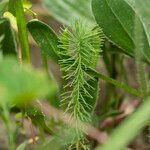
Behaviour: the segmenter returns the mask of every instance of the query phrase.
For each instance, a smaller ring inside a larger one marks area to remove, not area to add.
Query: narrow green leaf
[[[44,23],[40,21],[36,20],[34,20],[30,21],[27,25],[28,29],[32,36],[39,46],[44,54],[50,57],[57,63],[60,58],[58,54],[57,54],[59,50],[58,45],[58,38],[54,31],[47,25]]]
[[[18,66],[17,60],[10,57],[3,58],[5,59],[0,60],[0,92],[1,90],[0,97],[0,105],[9,105],[10,107],[15,105],[16,104],[22,104],[30,102],[31,100],[35,100],[38,98],[44,97],[48,95],[48,94],[52,94],[56,92],[57,88],[56,83],[52,80],[49,79],[47,75],[40,70],[35,70],[29,65],[24,64],[20,66],[19,64]]]
[[[7,54],[16,54],[17,50],[17,45],[14,33],[11,27],[10,22],[7,18],[1,18],[0,21],[0,36],[3,35],[4,37],[3,42],[2,40],[2,45],[1,49],[2,49],[4,55]]]
[[[136,17],[138,22],[142,27],[142,35],[144,38],[143,42],[144,48],[142,52],[145,58],[150,62],[150,33],[149,24],[150,14],[149,10],[150,6],[149,0],[145,0],[144,2],[139,0],[93,0],[92,3],[92,7],[95,18],[95,19],[101,28],[102,27],[104,32],[108,39],[121,48],[127,53],[134,56],[134,51],[136,44],[134,38],[134,18]],[[146,3],[148,5],[146,5],[142,3]]]
[[[57,20],[68,25],[70,25],[71,22],[78,19],[81,20],[86,20],[84,21],[88,23],[86,24],[93,24],[94,22],[94,17],[93,17],[90,4],[91,4],[91,0],[43,0],[44,5],[47,7],[50,13],[50,15],[54,16]]]
[[[135,113],[134,113],[130,116],[123,122],[122,123],[118,128],[114,130],[111,136],[107,142],[102,146],[97,147],[96,150],[120,150],[125,148],[125,146],[129,144],[133,139],[145,126],[149,124],[150,120],[150,108],[149,110],[150,104],[150,98],[147,98],[142,105],[137,109]]]

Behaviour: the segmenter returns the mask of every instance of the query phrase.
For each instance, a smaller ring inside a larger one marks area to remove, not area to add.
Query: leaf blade
[[[127,0],[93,0],[92,3],[92,9],[96,20],[100,27],[102,27],[105,34],[109,40],[129,54],[134,56],[134,51],[133,51],[135,47],[134,30],[134,19],[135,17],[138,18],[138,21],[141,26],[142,24],[142,34],[144,41],[143,40],[144,46],[143,54],[146,59],[150,62],[150,55],[149,50],[150,52],[150,47],[149,40],[146,35],[147,31],[145,30],[144,25],[145,24],[146,24],[147,19],[148,21],[150,17],[149,13],[148,16],[146,20],[146,21],[142,20],[140,19],[145,16],[143,16],[136,12],[135,8],[130,5],[125,1]],[[138,2],[137,5],[141,8]],[[135,0],[132,0],[132,2],[135,2]],[[142,10],[145,8],[144,6]],[[111,24],[111,28],[110,26]]]
[[[4,55],[7,54],[16,54],[17,50],[17,44],[14,33],[11,27],[10,22],[7,18],[1,18],[0,21],[0,30],[1,28],[0,32],[0,36],[3,35],[4,37],[3,42],[2,40],[2,45],[1,49],[2,49]]]
[[[44,0],[43,2],[46,7],[49,11],[51,15],[59,21],[67,25],[70,25],[71,22],[75,20],[85,20],[89,25],[95,23],[94,18],[92,14],[90,3],[91,3],[91,0],[85,0],[87,1],[81,0],[71,0],[73,1],[67,0],[54,0],[48,1],[50,0]]]
[[[59,58],[60,58],[58,54],[57,53],[59,50],[58,46],[57,48],[58,42],[58,38],[54,31],[47,25],[44,23],[40,21],[36,20],[31,20],[33,21],[30,21],[27,25],[29,31],[34,39],[41,49],[42,53],[44,53],[48,56],[52,58],[55,62],[58,62]]]

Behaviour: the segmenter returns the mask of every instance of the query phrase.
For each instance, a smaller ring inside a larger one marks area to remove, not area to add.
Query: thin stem
[[[143,97],[143,93],[142,93],[139,91],[127,85],[125,85],[125,84],[113,79],[102,74],[90,68],[91,69],[86,70],[88,73],[96,77],[106,81],[114,85],[123,89],[136,96],[144,98]]]
[[[22,56],[23,60],[26,60],[29,64],[31,60],[30,59],[30,53],[28,40],[28,36],[26,26],[26,21],[23,7],[22,0],[16,0],[15,3],[16,15],[18,30],[19,37],[22,51]]]
[[[145,73],[145,66],[143,61],[142,60],[142,51],[144,47],[143,42],[143,37],[144,39],[142,32],[143,32],[142,29],[141,25],[138,21],[136,17],[135,16],[134,29],[134,40],[135,38],[136,47],[134,51],[135,55],[136,64],[137,72],[138,81],[140,86],[140,89],[143,94],[145,98],[148,97],[149,93],[148,95],[148,89]]]

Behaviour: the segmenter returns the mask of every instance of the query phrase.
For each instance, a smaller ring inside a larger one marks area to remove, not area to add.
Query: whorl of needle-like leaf
[[[65,83],[64,87],[65,93],[63,94],[62,103],[67,105],[67,110],[65,111],[68,111],[77,119],[84,121],[90,121],[90,113],[92,110],[91,106],[86,100],[86,98],[92,98],[92,96],[87,89],[91,89],[92,91],[93,87],[88,83],[88,80],[95,80],[94,78],[87,73],[86,73],[85,69],[88,67],[95,69],[98,58],[101,51],[101,46],[103,43],[103,35],[101,29],[97,26],[91,28],[80,22],[77,21],[73,24],[71,29],[67,28],[63,30],[60,36],[60,44],[59,46],[61,50],[59,53],[60,54],[62,59],[59,62],[64,76],[63,77],[65,81]]]

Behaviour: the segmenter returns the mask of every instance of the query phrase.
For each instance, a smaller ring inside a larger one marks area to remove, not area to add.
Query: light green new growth
[[[91,89],[94,88],[86,81],[90,79],[95,80],[94,78],[87,73],[86,73],[84,68],[90,67],[95,68],[99,54],[101,45],[103,40],[101,37],[101,30],[97,27],[92,29],[88,28],[87,28],[82,24],[76,21],[71,30],[67,29],[63,32],[62,33],[60,37],[60,47],[61,49],[60,54],[64,56],[65,54],[65,56],[61,61],[60,59],[61,70],[64,72],[65,76],[63,77],[67,83],[64,87],[65,89],[69,89],[64,95],[63,102],[67,103],[67,111],[71,110],[69,111],[73,114],[72,115],[76,117],[76,119],[79,119],[83,121],[89,121],[89,114],[88,112],[92,109],[90,105],[86,102],[85,95],[90,98],[92,98],[90,93],[88,92],[87,87]],[[72,56],[68,59],[67,56]]]
[[[65,93],[63,94],[62,101],[62,105],[66,105],[67,106],[66,111],[68,112],[74,117],[78,120],[89,122],[91,118],[90,119],[90,115],[94,108],[92,107],[95,107],[90,104],[91,98],[92,100],[93,101],[97,101],[93,98],[97,97],[92,95],[96,89],[90,84],[94,81],[96,85],[97,84],[97,80],[85,71],[87,69],[86,68],[90,67],[94,69],[96,68],[97,61],[99,57],[99,53],[102,52],[100,48],[103,42],[103,35],[101,29],[96,26],[97,27],[91,28],[85,26],[87,25],[80,23],[82,22],[75,22],[72,26],[72,30],[69,30],[68,28],[63,31],[60,37],[60,54],[62,59],[59,62],[64,76],[63,77],[65,81],[64,89]]]

